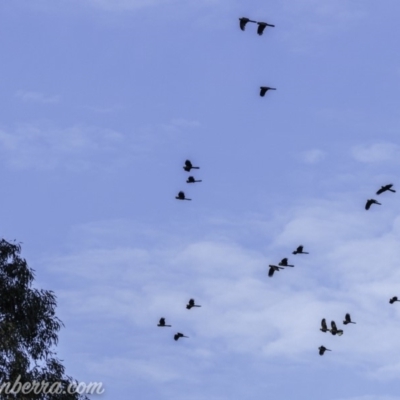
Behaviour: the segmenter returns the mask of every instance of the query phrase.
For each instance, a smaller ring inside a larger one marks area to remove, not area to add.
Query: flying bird
[[[294,265],[289,265],[288,262],[288,258],[283,258],[279,264],[278,264],[279,266],[288,267],[294,267]]]
[[[270,268],[268,274],[269,277],[272,277],[275,271],[279,271],[279,269],[284,269],[283,267],[279,267],[274,265],[269,265]]]
[[[186,198],[184,193],[185,192],[181,191],[177,194],[179,195],[175,197],[176,199],[181,200],[186,200],[190,201],[193,199]]]
[[[346,313],[345,317],[345,321],[344,319],[343,324],[347,325],[348,324],[350,323],[355,324],[356,322],[351,321],[351,318],[349,313]]]
[[[376,204],[380,205],[382,204],[378,202],[374,199],[368,199],[366,203],[365,208],[367,210],[369,210],[372,204]]]
[[[291,253],[293,254],[309,254],[308,252],[304,252],[303,249],[303,245],[299,245],[301,246],[298,246],[296,250]]]
[[[159,324],[156,326],[161,327],[171,327],[171,325],[166,325],[165,320],[165,318],[161,318],[159,321]]]
[[[202,182],[202,180],[194,180],[196,179],[192,176],[189,176],[186,182],[189,183]]]
[[[395,302],[400,301],[397,296],[395,296],[389,300],[389,303],[392,304]]]
[[[183,334],[178,332],[178,334],[177,332],[174,336],[174,340],[176,341],[180,338],[182,337],[189,338]]]
[[[276,88],[261,86],[260,89],[260,96],[263,97],[264,97],[267,91],[270,90],[276,90]]]
[[[397,191],[392,189],[391,189],[393,185],[394,184],[387,184],[389,185],[381,186],[381,188],[375,193],[378,195],[379,195],[384,192],[386,191],[390,191],[395,193]]]
[[[338,330],[335,322],[333,321],[331,321],[331,328],[330,333],[331,331],[332,335],[336,335],[341,336],[343,334],[343,330]]]
[[[320,330],[325,333],[328,331],[330,331],[330,329],[328,329],[325,318],[324,319],[323,318],[321,322],[321,326]]]
[[[240,28],[243,32],[245,29],[245,27],[248,22],[256,23],[257,22],[249,19],[250,18],[243,17],[241,18],[239,18],[240,24]]]
[[[186,304],[186,308],[190,310],[193,307],[201,307],[201,305],[197,305],[196,306],[195,301],[194,299],[190,299],[187,305]]]
[[[321,355],[323,355],[325,351],[330,351],[332,350],[325,348],[327,347],[321,346],[319,348],[319,355],[323,356]]]
[[[199,169],[199,167],[194,167],[192,164],[190,160],[186,160],[185,162],[185,166],[183,168],[185,171],[190,172],[191,169]]]
[[[258,26],[257,32],[260,36],[262,35],[264,30],[267,26],[271,27],[275,27],[275,25],[270,24],[263,22],[257,22]]]

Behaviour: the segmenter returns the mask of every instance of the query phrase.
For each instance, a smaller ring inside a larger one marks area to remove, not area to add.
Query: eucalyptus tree
[[[89,398],[78,393],[75,389],[77,382],[65,374],[65,368],[54,349],[58,342],[58,333],[63,325],[62,321],[55,315],[56,304],[56,296],[52,291],[34,288],[33,283],[35,277],[33,269],[29,268],[25,259],[21,258],[21,246],[1,239],[0,244],[0,399],[59,400],[81,400]]]

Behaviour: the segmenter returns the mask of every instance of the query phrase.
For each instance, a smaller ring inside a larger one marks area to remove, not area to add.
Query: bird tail
[[[397,190],[389,189],[390,191],[395,193],[396,191]]]
[[[197,180],[194,182],[202,182],[202,180]]]
[[[192,199],[187,198],[183,199],[186,200],[191,201]]]

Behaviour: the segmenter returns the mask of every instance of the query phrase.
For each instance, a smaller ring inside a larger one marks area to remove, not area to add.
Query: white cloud
[[[326,153],[321,150],[317,149],[313,149],[303,153],[301,157],[303,161],[304,162],[308,164],[316,164],[323,160],[326,156]]]
[[[392,143],[384,142],[368,145],[360,145],[353,148],[352,151],[353,157],[358,161],[366,163],[393,162],[398,162],[400,159],[400,146],[396,144]]]
[[[16,97],[25,102],[41,103],[46,104],[52,104],[57,103],[61,100],[59,95],[52,96],[48,96],[42,93],[38,92],[24,91],[20,90],[15,93],[15,97]]]
[[[114,9],[127,10],[134,9],[151,6],[158,5],[171,4],[169,3],[173,2],[177,0],[88,0],[90,4],[94,5],[94,6],[103,8],[108,9]]]
[[[96,374],[109,375],[113,376],[116,372],[120,375],[128,374],[157,382],[164,383],[175,380],[181,376],[171,368],[171,360],[169,360],[169,364],[165,359],[156,363],[143,359],[138,360],[136,359],[130,359],[114,357],[115,358],[107,358],[99,362],[89,364],[91,372]]]
[[[147,339],[156,352],[164,346],[168,346],[164,357],[170,357],[177,350],[171,334],[177,329],[191,337],[184,345],[203,354],[209,352],[214,357],[222,357],[226,354],[241,354],[251,358],[261,357],[269,363],[276,358],[309,366],[318,355],[317,348],[322,344],[333,350],[328,356],[331,362],[338,365],[361,366],[370,377],[382,368],[397,368],[397,354],[400,350],[397,334],[400,328],[400,308],[388,304],[389,298],[397,293],[400,273],[394,260],[400,259],[400,251],[397,245],[400,239],[400,216],[391,223],[380,222],[382,215],[371,224],[371,214],[346,209],[347,202],[314,201],[309,205],[291,211],[291,216],[277,234],[276,240],[270,244],[267,257],[260,251],[245,248],[233,240],[205,240],[180,237],[174,242],[169,234],[158,236],[157,242],[149,247],[141,246],[140,231],[135,236],[130,229],[132,245],[110,246],[110,236],[107,240],[107,249],[96,248],[79,251],[67,257],[57,257],[48,262],[55,274],[63,277],[63,284],[68,287],[57,294],[71,317],[96,320],[96,315],[101,316],[97,323],[121,321],[135,334],[131,342],[126,338],[127,346],[132,349],[136,340],[145,343]],[[341,328],[345,312],[350,312],[357,325],[344,327],[345,333],[341,338],[319,332],[320,319],[334,320]],[[296,267],[277,272],[272,279],[267,276],[268,264],[277,262],[287,255]],[[155,324],[162,315],[174,326],[161,340]],[[310,255],[293,256],[291,252],[300,242],[305,245]],[[203,308],[187,311],[184,304],[193,296]],[[149,362],[158,363],[157,358],[149,357]],[[88,232],[95,234],[93,226]]]
[[[334,400],[400,400],[400,397],[396,396],[375,395],[364,395],[366,396],[349,397],[337,399]]]
[[[63,168],[76,171],[86,170],[94,167],[103,169],[107,169],[125,166],[131,162],[134,156],[143,156],[157,148],[163,147],[166,143],[175,142],[189,129],[197,128],[200,124],[196,121],[181,119],[173,119],[165,124],[157,124],[144,127],[138,127],[128,134],[122,133],[115,130],[79,124],[66,128],[62,128],[43,123],[19,124],[15,130],[0,130],[0,148],[1,160],[12,168],[19,169],[33,168],[43,170],[48,170],[56,168]]]
[[[4,161],[13,168],[20,169],[32,168],[41,169],[50,169],[58,167],[62,167],[72,169],[84,169],[89,167],[93,162],[98,163],[92,158],[100,155],[105,156],[113,153],[123,145],[124,139],[123,135],[115,131],[90,127],[79,125],[64,129],[40,126],[32,124],[20,125],[14,132],[0,131],[0,152]]]
[[[316,17],[319,21],[317,26],[314,20],[310,20],[315,28],[318,27],[318,29],[325,30],[322,26],[323,22],[328,22],[329,26],[327,29],[330,29],[333,25],[337,26],[338,22],[342,23],[340,27],[349,23],[349,21],[359,20],[366,16],[365,7],[361,2],[350,3],[345,1],[329,0],[324,0],[324,2],[316,0],[285,0],[283,3],[287,12],[299,15],[299,13],[304,13],[308,14],[309,18]]]
[[[200,123],[198,121],[194,120],[188,120],[181,118],[175,118],[165,124],[161,124],[161,127],[167,131],[174,132],[180,132],[184,130],[197,128],[200,127]]]

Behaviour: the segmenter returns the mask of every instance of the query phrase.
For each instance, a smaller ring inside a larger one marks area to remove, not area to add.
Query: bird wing
[[[287,266],[288,260],[288,258],[283,258],[281,261],[281,265]]]
[[[241,18],[239,19],[240,21],[240,28],[243,32],[245,29],[245,27],[248,21],[248,19],[246,18]]]
[[[190,299],[188,303],[190,304],[188,305],[194,306],[195,302],[194,299]]]
[[[258,26],[257,33],[260,35],[262,35],[265,28],[267,26],[266,23],[258,22]]]
[[[366,210],[369,210],[372,203],[370,200],[367,200],[365,207]]]
[[[381,190],[380,188],[376,193],[378,195],[384,192],[385,190],[386,192],[386,188],[382,187],[381,186]]]
[[[275,268],[271,267],[270,268],[268,274],[269,277],[272,277],[275,271]]]
[[[165,324],[165,318],[161,318],[159,321],[160,326],[161,325]]]
[[[299,247],[298,245],[297,252],[299,252],[299,253],[303,252],[303,247],[301,244]]]
[[[337,330],[337,327],[334,321],[331,321],[331,326],[333,330]]]
[[[326,330],[328,329],[327,326],[325,318],[323,320],[322,318],[321,325],[322,329],[326,329]]]
[[[265,94],[267,90],[268,89],[264,87],[260,87],[260,95],[262,98]]]
[[[349,323],[351,322],[351,318],[349,313],[346,313],[345,318],[346,322],[350,322]]]

